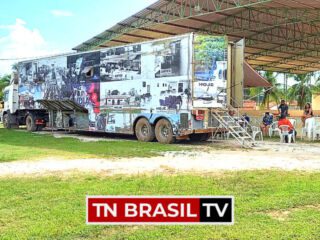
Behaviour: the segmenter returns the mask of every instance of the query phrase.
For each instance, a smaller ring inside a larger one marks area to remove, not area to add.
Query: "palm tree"
[[[277,83],[277,74],[276,76],[273,72],[267,71],[266,70],[263,74],[263,77],[273,86],[270,88],[264,88],[262,103],[261,105],[267,108],[268,110],[270,107],[270,103],[271,101],[275,101],[278,105],[279,104],[282,94],[281,90],[280,89],[280,85],[281,84]]]
[[[313,76],[312,72],[307,74],[300,74],[294,75],[294,80],[297,82],[289,88],[288,94],[288,98],[292,101],[292,100],[296,100],[300,109],[303,109],[305,105],[307,102],[311,102],[313,89],[314,91],[316,87],[316,86],[312,84],[311,83],[311,77]]]

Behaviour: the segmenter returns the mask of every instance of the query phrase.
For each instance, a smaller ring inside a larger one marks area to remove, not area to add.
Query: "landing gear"
[[[210,139],[211,135],[210,133],[203,133],[201,134],[191,134],[189,137],[191,141],[198,142],[204,142]]]

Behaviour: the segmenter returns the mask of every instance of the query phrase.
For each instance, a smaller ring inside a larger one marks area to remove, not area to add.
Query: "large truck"
[[[17,71],[12,74],[11,85],[4,89],[4,100],[3,123],[6,128],[15,128],[25,124],[28,131],[40,131],[45,127],[53,129],[67,129],[124,134],[135,134],[138,140],[146,142],[156,140],[161,143],[171,143],[178,139],[206,140],[218,124],[212,117],[211,110],[218,108],[225,108],[230,102],[235,90],[241,95],[243,76],[240,72],[232,76],[237,64],[241,64],[243,49],[240,43],[230,45],[227,37],[195,34],[191,33],[169,38],[91,51],[67,54],[19,62]],[[237,58],[232,55],[237,54]],[[235,89],[240,86],[239,90]]]

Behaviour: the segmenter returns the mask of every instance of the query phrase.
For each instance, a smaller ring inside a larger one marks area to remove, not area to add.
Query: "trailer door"
[[[225,107],[226,103],[226,96],[228,64],[228,41],[226,37],[221,36],[199,35],[195,35],[193,50],[194,48],[193,85],[193,107],[198,108],[206,108]]]
[[[239,108],[237,107],[242,107],[243,103],[243,98],[244,66],[244,51],[245,41],[242,39],[230,47],[231,48],[231,52],[230,53],[231,57],[230,61],[231,69],[228,79],[228,92],[227,90],[228,98],[228,104],[232,105],[234,107]]]

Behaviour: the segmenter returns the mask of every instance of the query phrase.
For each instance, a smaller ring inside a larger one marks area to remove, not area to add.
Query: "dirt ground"
[[[192,150],[181,152],[169,152],[162,156],[149,158],[132,158],[108,159],[75,159],[69,160],[53,158],[40,159],[36,161],[20,161],[4,163],[0,163],[0,177],[4,177],[22,175],[29,176],[55,174],[77,171],[91,173],[102,173],[107,175],[124,174],[169,173],[186,173],[190,172],[197,173],[228,171],[255,170],[270,169],[278,169],[288,171],[298,170],[309,171],[320,171],[320,148],[318,143],[311,143],[281,144],[277,142],[267,142],[261,143],[258,147],[249,150],[238,147],[231,141],[225,142],[213,143],[209,142],[202,144],[191,145],[187,144]],[[72,137],[80,139],[82,141],[116,141],[119,139],[74,134],[68,135],[61,133],[55,133],[54,137]],[[127,138],[128,142],[133,139]]]

